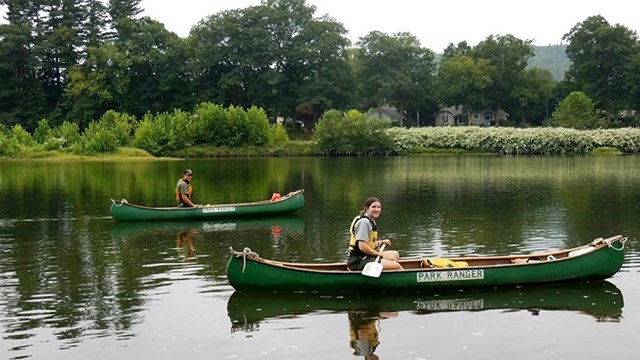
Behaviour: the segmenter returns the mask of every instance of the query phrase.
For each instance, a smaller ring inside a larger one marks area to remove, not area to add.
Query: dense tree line
[[[5,6],[7,23],[0,26],[0,124],[9,129],[18,124],[29,132],[35,131],[43,118],[54,128],[66,122],[84,129],[111,109],[141,119],[147,114],[172,113],[177,110],[190,111],[203,102],[243,108],[261,107],[269,117],[283,116],[303,120],[316,121],[328,110],[366,109],[387,104],[395,106],[406,115],[409,124],[430,124],[438,108],[461,104],[471,110],[502,109],[511,114],[509,122],[501,125],[525,126],[546,124],[567,126],[567,116],[554,123],[552,116],[559,103],[572,93],[580,92],[589,99],[570,103],[596,107],[588,113],[604,117],[580,125],[603,127],[636,125],[631,110],[640,110],[640,47],[636,33],[621,25],[611,25],[601,16],[590,17],[569,30],[563,39],[567,41],[567,54],[572,63],[563,81],[557,83],[548,70],[526,67],[533,54],[532,42],[509,35],[491,35],[474,47],[465,43],[451,44],[437,63],[434,52],[422,47],[416,37],[408,33],[387,34],[374,30],[354,45],[347,39],[344,25],[327,16],[317,17],[314,8],[302,0],[265,0],[259,5],[210,15],[195,25],[187,38],[180,38],[153,19],[141,16],[140,0],[0,0],[0,6]]]

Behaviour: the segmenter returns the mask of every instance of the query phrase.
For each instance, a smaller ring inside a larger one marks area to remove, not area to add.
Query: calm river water
[[[446,156],[438,157],[359,158],[285,158],[118,162],[0,162],[0,359],[363,359],[568,359],[637,358],[637,339],[640,328],[640,156],[598,157],[541,157]],[[502,255],[578,246],[599,237],[623,234],[629,238],[624,269],[605,282],[431,294],[343,294],[250,294],[234,292],[224,277],[229,248],[250,248],[266,258],[306,262],[339,261],[345,259],[349,223],[369,195],[381,197],[384,206],[379,222],[381,236],[393,239],[393,247],[406,257],[457,255]],[[252,201],[304,187],[306,206],[298,215],[266,219],[189,222],[116,223],[109,217],[110,197],[151,206],[173,205],[174,185],[185,167],[194,170],[194,195],[197,203],[226,203]]]

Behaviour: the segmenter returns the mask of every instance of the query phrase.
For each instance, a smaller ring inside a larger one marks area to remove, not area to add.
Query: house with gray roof
[[[404,115],[400,113],[397,108],[389,105],[384,105],[378,108],[372,108],[367,112],[367,116],[371,118],[383,119],[388,120],[392,122],[399,123],[401,124],[404,119]]]
[[[466,111],[462,105],[457,105],[440,109],[436,114],[435,121],[435,126],[467,126],[471,125],[480,126],[495,126],[497,123],[506,121],[509,115],[508,113],[502,110],[495,111],[491,110],[471,111]]]

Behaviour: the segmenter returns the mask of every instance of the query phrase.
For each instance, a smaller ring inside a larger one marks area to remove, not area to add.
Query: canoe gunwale
[[[413,267],[400,270],[385,270],[384,273],[411,273],[429,271],[448,271],[458,269],[479,269],[509,267],[531,267],[542,266],[551,262],[562,262],[574,260],[589,255],[605,248],[611,248],[617,251],[623,251],[628,238],[621,235],[617,235],[606,239],[598,238],[587,244],[572,248],[546,252],[517,255],[493,256],[465,257],[445,258],[457,262],[468,262],[468,266],[457,268],[448,267],[442,268],[432,268],[420,266],[426,258],[399,259],[399,262],[405,267],[409,265]],[[323,263],[316,264],[312,263],[295,263],[261,258],[258,254],[245,247],[242,252],[235,251],[231,246],[228,250],[232,256],[241,257],[265,265],[292,270],[312,273],[345,274],[360,273],[348,269],[345,262]],[[569,256],[569,253],[591,247],[595,248],[591,251],[573,256]],[[514,262],[515,259],[541,258],[546,260],[531,262]],[[494,264],[488,264],[483,262],[497,262]],[[620,244],[620,248],[616,248],[615,244]],[[471,265],[474,263],[481,263],[478,265]]]
[[[430,267],[421,259],[409,259],[401,260],[404,270],[383,271],[379,278],[363,277],[360,271],[350,271],[345,262],[311,264],[283,262],[261,258],[247,247],[241,252],[233,251],[228,261],[226,273],[230,285],[236,290],[263,291],[368,291],[372,290],[401,292],[408,291],[428,292],[493,287],[599,280],[607,279],[619,271],[624,262],[625,237],[619,235],[604,239],[598,239],[580,247],[543,253],[549,259],[540,259],[541,253],[526,255],[454,258],[440,260],[466,261],[468,264],[457,264],[453,267]],[[534,258],[532,262],[516,261],[527,256]],[[577,250],[584,250],[579,252],[569,253]]]
[[[118,207],[125,206],[136,208],[144,210],[159,211],[190,211],[210,207],[240,207],[264,205],[271,205],[275,203],[268,199],[253,202],[218,204],[209,206],[193,207],[151,207],[130,203],[124,198],[119,200],[111,198],[113,205]],[[285,202],[296,197],[298,195],[303,193],[305,189],[300,189],[289,193],[282,197],[278,202]]]
[[[110,215],[114,220],[123,221],[172,220],[229,218],[270,216],[295,213],[304,207],[304,189],[300,189],[289,193],[274,201],[270,199],[251,202],[227,204],[218,204],[193,207],[149,207],[130,203],[125,199],[119,200],[111,199]]]

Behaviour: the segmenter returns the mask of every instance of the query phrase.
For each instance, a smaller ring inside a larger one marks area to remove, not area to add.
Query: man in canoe
[[[396,251],[380,251],[380,247],[384,244],[391,246],[391,240],[387,239],[379,240],[376,221],[381,212],[381,203],[379,199],[375,197],[370,197],[365,202],[359,216],[355,217],[351,224],[350,232],[349,256],[347,263],[350,270],[362,270],[367,263],[374,261],[380,256],[380,261],[384,270],[402,270],[402,266],[398,262],[400,254]]]
[[[193,175],[193,173],[190,169],[186,169],[183,173],[183,177],[178,180],[175,191],[176,197],[177,202],[179,207],[197,207],[197,205],[193,203],[192,199],[193,189],[190,183]]]

